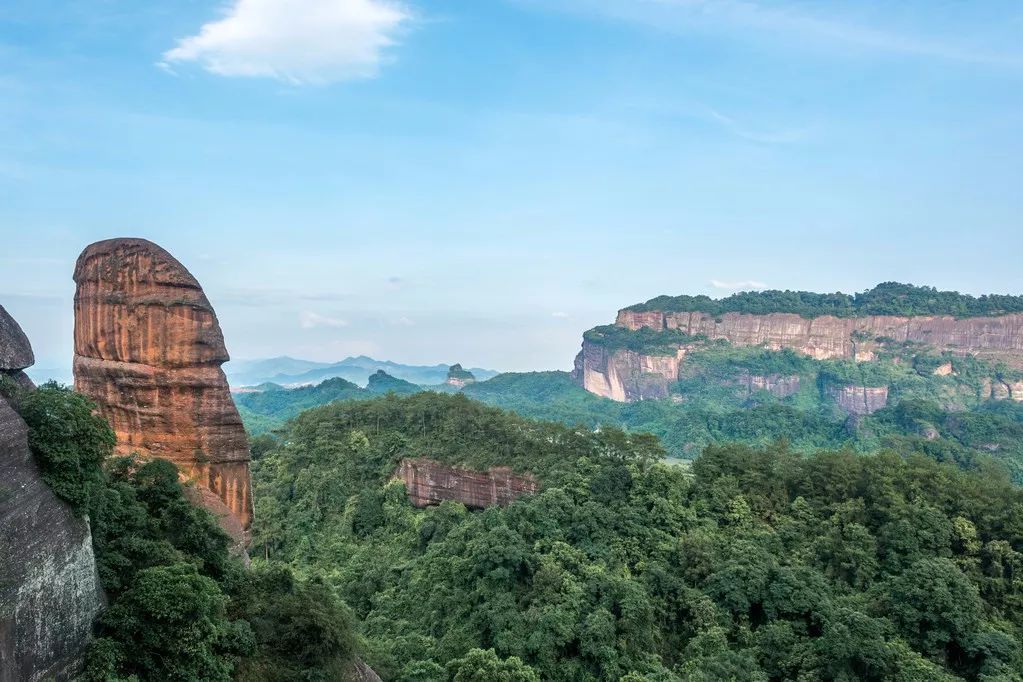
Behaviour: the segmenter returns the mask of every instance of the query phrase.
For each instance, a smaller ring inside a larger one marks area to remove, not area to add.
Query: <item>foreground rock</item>
[[[19,325],[0,304],[0,375],[8,377],[23,388],[32,388],[33,384],[23,370],[34,364],[34,355],[29,340]]]
[[[494,506],[506,506],[519,497],[536,492],[539,484],[531,474],[515,475],[508,467],[494,467],[486,471],[478,471],[444,465],[436,461],[424,458],[402,460],[395,476],[405,483],[411,503],[420,508],[439,504],[448,500],[460,502],[469,508],[482,509]]]
[[[88,524],[52,492],[42,478],[29,449],[26,424],[0,394],[0,682],[21,682],[48,679],[71,679],[80,667],[82,655],[91,635],[92,623],[104,601],[97,573]],[[32,351],[21,329],[0,306],[0,372],[13,375],[32,363]]]
[[[247,438],[221,366],[229,358],[214,310],[194,277],[162,247],[142,239],[113,239],[88,246],[79,258],[76,266],[74,388],[94,400],[118,437],[117,451],[167,459],[175,463],[186,477],[215,494],[199,496],[205,507],[221,518],[230,513],[245,529],[251,523],[252,509]]]

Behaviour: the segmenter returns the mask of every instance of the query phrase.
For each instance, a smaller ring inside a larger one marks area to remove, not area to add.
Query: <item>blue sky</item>
[[[364,0],[7,0],[0,10],[0,300],[30,333],[41,368],[70,365],[73,259],[91,241],[114,236],[145,236],[167,248],[194,272],[217,309],[234,358],[284,354],[326,360],[362,353],[405,362],[456,362],[507,370],[569,367],[584,328],[612,320],[616,308],[663,293],[725,293],[750,287],[856,291],[892,279],[973,292],[1023,293],[1017,258],[1023,247],[1023,5],[1015,1],[631,0],[470,0],[441,2]]]

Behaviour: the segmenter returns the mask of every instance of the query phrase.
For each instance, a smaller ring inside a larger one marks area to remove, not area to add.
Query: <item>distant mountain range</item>
[[[277,358],[232,361],[223,366],[232,388],[250,387],[265,383],[272,383],[287,387],[316,384],[331,378],[339,377],[363,387],[367,386],[370,376],[381,370],[392,377],[422,386],[432,386],[446,383],[451,365],[441,364],[426,366],[401,364],[390,361],[381,361],[366,356],[350,357],[335,363],[318,362],[283,356]],[[497,371],[474,367],[467,370],[478,380],[485,380],[497,375]]]

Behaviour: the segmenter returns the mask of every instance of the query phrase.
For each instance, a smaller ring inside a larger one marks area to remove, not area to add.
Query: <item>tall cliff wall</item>
[[[890,316],[844,317],[825,316],[805,318],[797,314],[775,313],[760,315],[730,312],[716,316],[700,312],[673,312],[625,309],[618,312],[615,327],[632,331],[681,332],[694,339],[693,343],[680,343],[672,350],[647,354],[626,348],[611,347],[585,340],[575,363],[574,376],[581,386],[592,393],[622,402],[667,396],[671,386],[678,378],[680,365],[686,353],[700,345],[695,340],[724,341],[738,347],[755,346],[773,350],[790,349],[819,360],[842,358],[864,361],[874,360],[881,343],[918,343],[935,352],[950,352],[1023,369],[1023,314],[1018,313],[991,317],[956,318],[951,316],[927,316],[905,317]],[[1016,384],[995,381],[990,392],[992,397],[1020,399]],[[868,407],[872,411],[879,401],[876,395]]]
[[[32,682],[45,679],[70,679],[79,668],[83,651],[90,638],[93,620],[105,602],[96,569],[89,527],[44,482],[30,452],[25,423],[0,394],[0,682]],[[12,318],[0,306],[0,374],[25,377],[21,371],[32,364],[32,352],[27,339]]]
[[[219,517],[231,514],[246,528],[252,515],[247,438],[221,366],[229,358],[214,310],[195,278],[163,248],[142,239],[113,239],[89,245],[79,257],[74,274],[75,283],[74,370],[76,389],[94,400],[118,437],[117,452],[164,458],[174,462],[186,477],[216,494],[202,497],[203,504]]]
[[[1023,314],[958,319],[950,316],[926,316],[910,317],[878,316],[851,318],[827,316],[805,318],[795,314],[779,313],[761,315],[726,313],[718,317],[699,312],[638,312],[625,309],[618,313],[615,325],[633,330],[647,327],[656,331],[677,329],[692,335],[703,335],[711,340],[722,339],[738,346],[763,346],[773,349],[789,348],[819,359],[839,358],[872,359],[877,337],[925,344],[938,351],[969,353],[983,359],[1001,360],[1023,368]]]
[[[411,503],[420,508],[438,504],[447,500],[459,501],[469,508],[482,509],[493,506],[505,506],[519,497],[537,491],[538,483],[532,475],[515,475],[506,467],[495,467],[483,472],[444,465],[428,458],[403,459],[394,476],[405,483]]]

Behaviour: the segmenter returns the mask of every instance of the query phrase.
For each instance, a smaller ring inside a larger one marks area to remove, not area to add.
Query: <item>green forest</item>
[[[889,449],[870,455],[828,450],[804,457],[781,444],[760,448],[737,445],[711,446],[687,468],[665,463],[657,439],[610,428],[593,431],[521,418],[458,396],[427,394],[336,403],[302,413],[254,463],[257,515],[253,553],[329,580],[352,610],[365,640],[365,659],[388,680],[448,680],[451,663],[472,654],[516,670],[511,680],[1019,680],[1023,617],[1023,496],[999,467],[985,466],[969,472],[909,450]],[[456,502],[416,511],[390,473],[406,455],[477,467],[498,463],[538,474],[543,490],[506,507],[471,513]]]
[[[881,344],[876,362],[857,362],[841,359],[819,361],[790,350],[774,351],[712,343],[688,354],[670,399],[619,403],[588,393],[566,372],[508,373],[463,387],[462,392],[470,398],[514,412],[520,416],[594,428],[609,426],[657,435],[670,458],[690,461],[712,443],[731,442],[763,447],[784,439],[794,451],[807,453],[821,448],[846,449],[866,454],[891,445],[973,469],[985,461],[996,461],[1009,470],[1016,483],[1023,483],[1023,404],[1010,400],[990,400],[991,382],[1015,382],[1023,379],[1021,371],[971,358],[934,353],[910,344]],[[387,392],[334,379],[315,387],[240,394],[235,396],[247,428],[255,437],[273,432],[302,410],[336,400],[366,399]],[[888,387],[888,406],[873,414],[852,418],[835,404],[830,391],[849,385]],[[797,379],[795,393],[780,397],[766,390],[748,390],[741,381],[749,376]],[[402,382],[399,393],[408,394],[424,389]],[[953,368],[950,374],[934,374],[940,365]]]
[[[822,680],[1023,681],[1023,492],[1014,484],[1023,434],[1023,407],[1011,401],[975,401],[969,410],[949,411],[907,389],[897,402],[852,426],[824,409],[816,383],[782,401],[766,395],[739,396],[725,380],[740,370],[819,375],[823,368],[802,356],[733,349],[694,362],[679,388],[699,393],[693,405],[666,400],[619,404],[585,393],[564,373],[502,375],[453,395],[410,388],[379,376],[374,384],[402,388],[378,396],[340,380],[296,391],[272,387],[247,395],[264,414],[295,414],[253,440],[254,525],[250,568],[242,563],[208,513],[192,505],[172,463],[112,457],[113,434],[86,398],[52,384],[12,398],[30,429],[30,445],[51,487],[90,520],[100,575],[109,600],[88,654],[84,680],[249,680],[272,682],[347,679],[357,660],[366,662],[386,680],[417,682],[625,680],[629,682]],[[456,501],[416,510],[393,471],[408,456],[477,469],[500,465],[537,476],[541,490],[504,507],[472,512]],[[672,449],[688,438],[705,442],[698,452],[672,457]],[[960,377],[924,377],[963,382],[973,376],[966,364]],[[898,363],[892,371],[913,373],[914,364]]]
[[[730,313],[766,314],[775,313],[795,313],[808,318],[824,316],[849,317],[876,315],[911,316],[930,315],[947,315],[956,317],[991,316],[1023,312],[1023,296],[989,294],[977,297],[953,291],[939,291],[932,287],[886,282],[866,291],[850,295],[842,293],[823,294],[803,291],[773,290],[742,292],[717,300],[704,295],[659,296],[643,303],[630,306],[627,310],[639,312],[655,311],[668,312],[700,312],[715,316]]]

